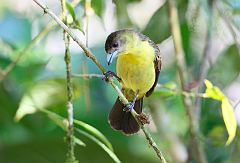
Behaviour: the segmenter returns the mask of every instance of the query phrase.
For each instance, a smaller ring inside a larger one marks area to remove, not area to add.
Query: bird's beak
[[[117,50],[111,53],[107,54],[107,62],[109,66],[112,62],[113,60],[113,59],[117,57],[118,55],[118,51]]]

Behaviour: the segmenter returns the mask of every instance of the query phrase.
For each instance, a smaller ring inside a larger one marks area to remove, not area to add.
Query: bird
[[[116,68],[117,74],[113,73],[115,72],[108,71],[118,78],[122,87],[121,91],[129,102],[130,100],[129,105],[125,105],[121,102],[119,96],[117,99],[110,112],[108,117],[108,121],[110,125],[113,129],[118,130],[127,135],[130,135],[136,133],[140,130],[140,126],[135,119],[131,114],[130,109],[134,109],[138,114],[142,113],[143,102],[143,98],[150,96],[156,87],[161,69],[162,62],[159,48],[150,38],[135,30],[131,29],[124,29],[113,32],[109,35],[106,40],[105,45],[105,50],[107,54],[107,62],[109,66],[115,58],[116,60]]]

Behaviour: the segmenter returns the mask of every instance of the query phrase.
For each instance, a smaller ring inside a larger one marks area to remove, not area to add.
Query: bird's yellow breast
[[[155,75],[154,60],[155,56],[154,49],[150,47],[147,43],[143,43],[138,50],[129,50],[129,53],[121,54],[118,56],[117,63],[117,74],[122,80],[122,85],[124,89],[129,89],[135,92],[139,91],[139,95],[140,99],[142,97],[150,90],[154,83],[155,79]]]

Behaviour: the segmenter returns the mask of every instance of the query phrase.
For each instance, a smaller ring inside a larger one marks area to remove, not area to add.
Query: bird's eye
[[[115,48],[118,47],[118,43],[116,42],[114,43],[113,44],[114,49]]]

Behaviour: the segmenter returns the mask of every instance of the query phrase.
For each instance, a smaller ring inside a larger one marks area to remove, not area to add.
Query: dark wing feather
[[[149,43],[153,46],[155,50],[155,54],[156,56],[154,61],[155,69],[155,81],[153,85],[150,90],[146,93],[146,97],[150,96],[154,90],[154,89],[156,86],[158,82],[159,74],[160,76],[161,66],[161,60],[160,51],[157,45],[150,40]]]

